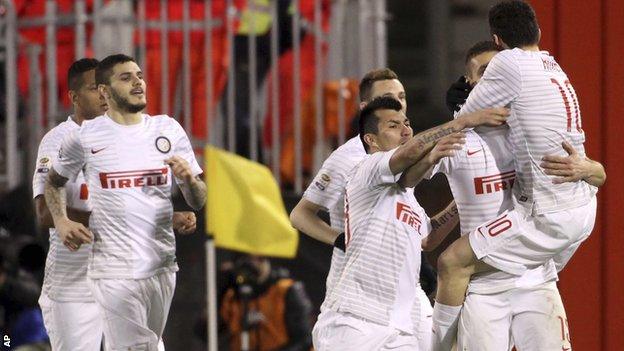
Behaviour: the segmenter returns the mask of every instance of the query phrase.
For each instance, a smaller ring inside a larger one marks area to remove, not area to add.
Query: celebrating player
[[[313,331],[314,347],[319,350],[343,350],[428,349],[430,332],[421,329],[426,316],[422,300],[418,296],[423,293],[418,283],[421,250],[436,247],[449,231],[436,230],[432,235],[429,219],[414,197],[412,189],[433,164],[443,157],[451,155],[464,136],[456,131],[484,123],[500,124],[504,122],[506,109],[497,109],[480,112],[461,118],[412,137],[412,130],[399,102],[391,97],[380,97],[369,103],[360,113],[359,134],[368,154],[356,168],[347,185],[345,199],[346,244],[345,265],[336,284],[325,300],[327,318],[332,320]]]
[[[458,115],[489,107],[511,106],[511,114],[507,122],[509,126],[509,147],[514,158],[515,180],[513,188],[513,210],[506,211],[454,242],[439,259],[438,291],[434,311],[434,350],[450,350],[449,333],[458,315],[471,275],[496,269],[518,276],[553,259],[557,270],[561,270],[581,243],[589,236],[594,224],[596,207],[595,188],[580,180],[563,183],[549,175],[540,165],[543,158],[550,154],[561,155],[561,146],[565,145],[584,159],[584,136],[577,97],[566,75],[553,57],[538,48],[540,32],[533,9],[527,3],[520,1],[506,1],[493,7],[489,15],[490,27],[496,44],[506,49],[495,56],[488,65],[480,82],[474,88]]]
[[[175,287],[175,273],[178,269],[175,256],[175,241],[172,228],[171,182],[174,176],[188,204],[197,210],[203,206],[206,194],[205,185],[199,177],[202,171],[197,163],[188,138],[180,125],[173,119],[164,115],[150,117],[141,113],[146,105],[146,86],[141,70],[131,57],[119,54],[107,57],[96,67],[95,80],[109,108],[106,114],[90,121],[84,121],[81,128],[71,132],[63,141],[57,162],[51,166],[45,189],[45,198],[59,236],[71,250],[76,250],[83,244],[93,242],[93,252],[89,260],[89,283],[91,291],[106,322],[103,327],[107,347],[114,349],[140,349],[155,350],[164,328]],[[66,196],[63,186],[69,179],[74,180],[83,170],[89,189],[92,210],[89,229],[67,217]]]
[[[551,259],[545,264],[525,272],[522,276],[496,271],[474,276],[470,283],[462,309],[459,324],[458,349],[507,350],[514,344],[521,350],[559,350],[569,346],[565,311],[556,285],[557,273],[554,263]],[[466,132],[466,143],[463,149],[451,157],[443,158],[435,168],[434,172],[445,173],[459,209],[462,236],[467,234],[486,221],[494,218],[513,207],[511,191],[515,181],[515,171],[509,143],[507,139],[508,125],[494,128],[480,127]],[[447,95],[447,103],[452,110],[458,111],[468,95],[468,91],[479,81],[489,62],[502,49],[493,42],[487,41],[478,43],[469,49],[466,58],[466,81],[452,84]],[[594,167],[594,161],[584,160],[573,167],[578,170]],[[598,165],[593,172],[598,178],[603,174],[602,166]],[[449,335],[448,342],[452,341],[454,335]],[[461,97],[460,91],[465,91],[465,97]],[[445,317],[436,314],[436,319]],[[576,156],[570,155],[568,161]]]

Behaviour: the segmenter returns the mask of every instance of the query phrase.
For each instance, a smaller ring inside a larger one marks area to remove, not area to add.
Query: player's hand
[[[71,251],[75,251],[79,249],[82,244],[87,244],[93,242],[93,234],[85,226],[80,223],[72,221],[68,219],[63,219],[54,224],[58,235],[60,238],[62,243]]]
[[[443,138],[439,140],[433,148],[427,155],[427,160],[433,165],[437,164],[442,158],[447,157],[452,157],[457,150],[461,150],[464,143],[465,145],[465,135],[462,131],[458,133],[454,133]]]
[[[179,156],[174,155],[164,161],[167,165],[171,167],[174,176],[179,179],[182,179],[185,183],[189,183],[193,180],[193,176],[191,168],[189,164],[186,160]]]
[[[466,80],[465,76],[460,76],[459,79],[450,86],[446,93],[446,104],[450,112],[453,113],[458,112],[461,108],[461,107],[465,102],[469,95],[472,87]]]
[[[493,127],[502,125],[506,123],[507,118],[510,114],[510,110],[506,108],[491,108],[477,111],[472,113],[463,114],[456,119],[462,121],[464,128],[469,128],[481,126],[489,126]]]
[[[173,228],[177,233],[182,234],[190,234],[195,232],[196,228],[196,216],[194,212],[190,211],[182,211],[180,212],[174,212],[172,221],[173,223]]]
[[[568,153],[568,156],[562,156],[548,155],[543,157],[540,165],[544,170],[547,175],[556,176],[553,180],[553,184],[559,184],[567,182],[573,182],[580,181],[591,176],[592,164],[590,161],[580,155],[568,142],[564,141],[562,144],[563,149]]]

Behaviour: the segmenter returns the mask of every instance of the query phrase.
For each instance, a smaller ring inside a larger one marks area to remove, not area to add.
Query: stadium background
[[[189,12],[184,11],[186,1],[74,1],[17,0],[0,2],[1,34],[0,118],[2,125],[0,226],[0,251],[10,260],[25,243],[45,243],[45,235],[36,230],[29,192],[33,152],[43,132],[66,116],[69,107],[65,94],[65,71],[75,56],[105,56],[106,38],[114,38],[112,48],[138,56],[148,77],[148,111],[153,114],[165,111],[182,121],[197,148],[199,157],[206,141],[267,164],[278,178],[287,211],[297,202],[310,177],[329,150],[348,136],[357,80],[370,68],[386,65],[397,72],[408,93],[408,113],[417,131],[451,118],[444,107],[444,93],[448,85],[462,72],[464,51],[477,40],[488,39],[487,10],[494,0],[382,0],[298,0],[294,9],[289,1],[278,1],[280,45],[275,52],[279,61],[279,75],[272,76],[270,68],[276,64],[269,55],[274,18],[258,16],[272,9],[270,1],[258,1],[257,12],[248,12],[247,1],[210,1],[213,19],[210,56],[203,55],[205,37],[200,23],[205,12],[204,1],[188,0]],[[541,47],[551,52],[569,75],[580,99],[589,156],[604,163],[609,180],[600,192],[598,216],[594,232],[561,275],[560,287],[568,315],[575,350],[618,350],[624,343],[624,265],[620,262],[624,254],[624,196],[622,155],[624,76],[623,66],[624,4],[621,0],[532,0],[542,31]],[[194,332],[196,321],[206,307],[206,292],[204,236],[199,230],[194,236],[178,237],[179,272],[177,289],[164,337],[169,350],[192,350],[205,348]],[[330,249],[301,235],[295,260],[275,259],[276,264],[288,267],[295,278],[302,279],[317,309],[322,299]],[[417,196],[428,211],[439,211],[450,196],[442,178],[420,185]],[[167,4],[166,22],[170,22],[167,41],[162,41],[161,4]],[[279,90],[261,89],[264,75],[280,82]],[[89,16],[102,10],[117,20],[117,33],[103,17]],[[219,262],[230,255],[226,250],[218,250]],[[224,126],[240,123],[230,134]],[[84,27],[76,26],[75,18],[83,18]],[[247,59],[250,52],[257,53],[257,61]],[[302,97],[299,104],[294,96],[299,88]],[[205,228],[202,214],[198,228]],[[428,259],[433,263],[437,256],[434,252]],[[323,84],[317,86],[315,78],[320,77]],[[323,59],[317,68],[315,58]],[[275,129],[281,138],[274,139]],[[225,11],[230,6],[237,11]]]

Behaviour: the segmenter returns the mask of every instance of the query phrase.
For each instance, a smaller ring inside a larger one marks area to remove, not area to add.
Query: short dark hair
[[[493,41],[481,41],[478,42],[468,49],[465,59],[465,64],[467,65],[471,59],[483,53],[494,51],[500,51],[504,49],[499,46]]]
[[[535,13],[532,7],[526,2],[517,0],[503,1],[492,7],[489,12],[489,22],[491,34],[496,35],[506,43],[511,48],[537,44],[539,41],[539,27]]]
[[[90,58],[82,58],[72,63],[68,70],[68,74],[67,78],[69,90],[75,91],[80,89],[84,83],[83,77],[83,73],[96,69],[96,68],[99,63],[98,59]]]
[[[398,79],[397,73],[388,68],[381,68],[369,71],[362,79],[359,85],[359,97],[361,102],[369,101],[371,99],[371,95],[373,84],[378,81]]]
[[[95,76],[96,84],[98,85],[102,84],[106,85],[110,85],[110,79],[112,75],[112,71],[114,66],[127,62],[136,62],[134,58],[123,54],[115,54],[106,57],[98,64],[96,69]]]
[[[364,139],[364,135],[369,134],[376,134],[379,132],[378,128],[379,118],[376,114],[376,111],[389,109],[396,111],[401,111],[402,107],[401,103],[393,97],[382,96],[374,99],[361,110],[359,114],[358,126],[359,136],[364,147],[367,153],[369,151],[369,147]]]

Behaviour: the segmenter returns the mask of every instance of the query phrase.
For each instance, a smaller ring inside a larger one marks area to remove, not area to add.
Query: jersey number
[[[493,222],[484,226],[486,227],[490,236],[495,237],[511,228],[512,224],[511,220],[507,219],[507,213]],[[477,230],[482,234],[481,230],[482,226]]]
[[[569,80],[565,80],[563,84],[554,78],[551,78],[551,82],[558,88],[558,90],[562,97],[566,111],[567,119],[567,131],[570,132],[572,131],[572,124],[575,123],[577,132],[582,132],[581,126],[578,101],[575,92],[572,88],[571,84]],[[574,108],[574,120],[573,122],[572,110],[572,103]],[[567,94],[569,94],[571,101],[571,103],[569,99]]]

